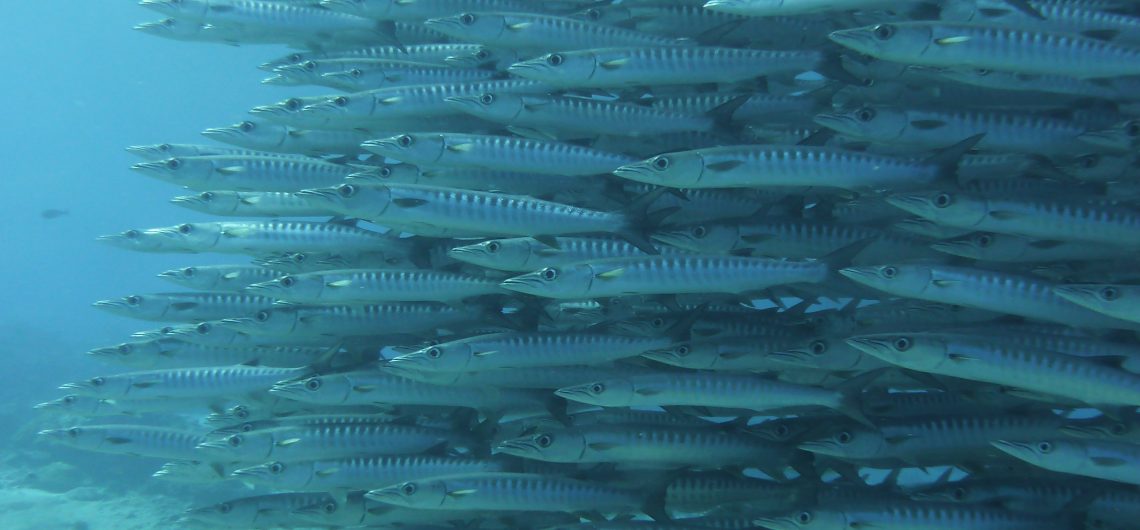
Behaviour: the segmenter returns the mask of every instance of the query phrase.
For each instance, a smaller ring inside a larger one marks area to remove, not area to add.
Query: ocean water
[[[278,46],[239,47],[166,41],[131,30],[134,24],[163,18],[129,0],[9,2],[0,25],[0,39],[10,76],[0,88],[7,110],[0,133],[6,151],[0,183],[0,237],[9,256],[0,263],[0,274],[9,280],[0,309],[0,341],[8,381],[0,387],[0,443],[4,448],[2,479],[0,502],[0,528],[65,528],[65,523],[86,521],[93,528],[116,528],[130,521],[95,520],[100,502],[68,503],[67,499],[18,496],[14,484],[35,482],[26,476],[61,461],[72,467],[73,481],[109,488],[107,502],[116,503],[115,493],[168,487],[153,480],[142,483],[155,469],[155,462],[47,446],[35,440],[35,431],[73,423],[33,411],[32,405],[62,396],[58,384],[119,370],[87,358],[85,350],[120,343],[132,332],[160,326],[121,318],[91,308],[93,301],[139,293],[168,291],[175,287],[155,277],[166,268],[227,261],[219,256],[133,253],[95,241],[97,235],[204,220],[205,216],[167,203],[177,189],[129,170],[138,160],[123,149],[129,145],[169,142],[204,143],[200,130],[242,121],[246,108],[283,99],[288,89],[259,85],[264,73],[252,67],[286,50]],[[43,511],[54,504],[77,509],[73,522]],[[161,527],[143,505],[134,521],[150,521],[139,528]],[[40,216],[45,209],[67,210],[69,215],[47,220]]]

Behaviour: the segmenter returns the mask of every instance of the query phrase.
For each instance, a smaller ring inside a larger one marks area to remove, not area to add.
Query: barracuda
[[[41,430],[39,435],[50,439],[54,442],[89,451],[155,458],[182,459],[193,459],[195,446],[205,440],[201,434],[176,429],[138,425],[87,425],[65,429]]]
[[[94,303],[94,307],[119,315],[142,320],[165,322],[198,322],[252,314],[260,310],[271,307],[276,300],[265,296],[231,293],[157,293],[144,295],[130,295],[117,300],[102,300]]]
[[[634,357],[646,351],[666,347],[675,341],[670,337],[625,337],[620,335],[589,333],[495,333],[441,343],[413,352],[401,355],[389,360],[389,365],[398,369],[437,372],[461,372],[513,368],[594,364]]]
[[[170,158],[165,160],[135,164],[132,168],[149,176],[197,190],[270,191],[294,191],[302,188],[327,186],[342,182],[352,171],[348,167],[309,157],[278,157],[207,156],[209,157],[196,157]]]
[[[596,47],[623,46],[674,46],[688,43],[622,28],[595,24],[573,18],[524,13],[468,12],[442,18],[429,19],[424,24],[429,28],[465,42],[474,42],[492,47],[531,51],[558,49],[572,50]]]
[[[393,484],[404,480],[465,473],[490,472],[503,471],[503,465],[498,462],[465,458],[430,456],[371,456],[297,462],[284,462],[276,461],[256,466],[237,469],[233,473],[233,477],[254,484],[294,491],[331,491],[337,489],[362,489],[378,484]]]
[[[200,398],[209,399],[225,396],[237,397],[257,392],[263,392],[279,381],[298,378],[311,372],[309,368],[276,368],[240,365],[236,366],[130,372],[107,376],[99,376],[84,381],[64,384],[59,388],[83,395],[107,398],[151,399],[170,398]]]
[[[335,153],[347,155],[356,155],[365,153],[358,145],[372,136],[369,132],[357,130],[312,130],[300,129],[277,123],[247,120],[227,127],[209,128],[202,132],[203,136],[221,142],[251,149],[264,150],[246,153],[238,151],[232,154],[241,155],[272,156],[273,152],[281,153],[285,156],[290,156],[296,153],[313,156]],[[231,154],[221,152],[217,154]]]
[[[284,276],[268,282],[250,285],[247,289],[251,292],[297,303],[316,304],[373,304],[389,302],[418,301],[428,301],[456,303],[466,299],[495,294],[507,294],[496,281],[463,274],[440,271],[398,270],[347,270],[309,273]]]

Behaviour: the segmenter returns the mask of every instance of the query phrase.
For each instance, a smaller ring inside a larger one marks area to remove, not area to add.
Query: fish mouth
[[[482,254],[476,246],[471,245],[465,246],[455,247],[447,251],[447,256],[457,259],[463,260],[463,257],[472,256],[477,256]]]
[[[650,350],[642,352],[639,356],[652,360],[664,363],[666,364],[679,366],[683,358],[676,353],[675,351],[667,349],[659,349],[655,350]]]
[[[257,332],[260,327],[255,319],[251,318],[229,318],[218,321],[218,326],[242,333],[246,333]]]
[[[1100,287],[1092,287],[1072,285],[1065,285],[1063,286],[1057,286],[1052,288],[1053,292],[1057,295],[1071,302],[1081,304],[1090,301],[1096,300],[1096,292]]]
[[[234,477],[253,478],[261,479],[267,476],[265,466],[261,465],[257,466],[253,466],[248,468],[243,468],[235,470],[230,473],[230,476]]]
[[[758,526],[775,530],[782,530],[790,528],[795,528],[795,524],[787,517],[757,517],[752,519],[752,523]]]
[[[963,257],[972,258],[977,256],[970,251],[974,249],[970,243],[958,241],[937,241],[929,245],[930,248],[939,252]]]
[[[507,71],[512,74],[518,75],[526,78],[525,73],[530,72],[536,72],[544,70],[543,63],[536,60],[529,60],[512,64],[508,66]]]
[[[866,44],[869,42],[869,36],[866,30],[859,28],[843,30],[831,32],[828,36],[829,40],[839,45],[856,51],[863,52],[869,48]]]
[[[541,280],[529,274],[506,279],[499,284],[502,288],[521,293],[541,296],[542,290]]]
[[[159,153],[160,151],[154,147],[150,146],[141,145],[139,146],[129,146],[124,149],[129,153],[137,155],[148,155],[152,153]]]
[[[1094,146],[1117,150],[1127,151],[1131,149],[1131,141],[1118,130],[1107,130],[1103,131],[1096,131],[1081,133],[1076,139]]]
[[[369,140],[361,143],[360,146],[364,149],[375,154],[386,156],[399,153],[399,147],[395,139],[379,139],[375,140]]]
[[[302,83],[296,77],[280,74],[276,74],[262,80],[260,84],[279,86],[291,86]]]
[[[888,351],[887,340],[868,337],[859,337],[857,336],[844,339],[845,343],[853,348],[873,356],[880,357]]]
[[[559,397],[570,400],[593,405],[588,388],[592,383],[585,385],[580,385],[562,388],[555,390],[554,394]]]
[[[1066,435],[1078,438],[1108,438],[1113,435],[1105,430],[1095,427],[1091,427],[1071,425],[1067,425],[1059,428],[1060,431]]]
[[[990,445],[1001,451],[1014,457],[1023,459],[1032,457],[1036,454],[1033,449],[1031,443],[1005,440],[990,441]]]
[[[423,354],[419,352],[406,354],[397,356],[386,361],[386,366],[398,370],[407,370],[416,371],[427,370],[431,368],[427,357]]]
[[[867,284],[870,278],[877,277],[877,269],[869,267],[848,267],[837,270],[837,272],[841,275],[855,282],[860,283]]]
[[[335,188],[322,188],[318,189],[305,189],[295,192],[293,195],[307,202],[314,200],[324,204],[333,204],[335,205],[340,203],[340,196],[338,192]]]
[[[364,497],[370,500],[386,504],[405,504],[401,502],[402,497],[399,491],[394,487],[385,488],[367,491],[364,495]]]
[[[479,96],[450,96],[443,98],[445,102],[461,108],[479,108],[480,104]]]
[[[230,445],[224,440],[212,440],[203,442],[194,447],[196,450],[200,450],[208,452],[226,452],[230,449]]]
[[[201,197],[196,195],[192,195],[188,196],[178,196],[170,199],[171,204],[182,205],[194,205],[205,204]]]
[[[90,350],[86,352],[87,355],[109,357],[115,357],[123,355],[119,350],[119,348],[114,346],[105,347],[95,348]]]
[[[840,114],[823,113],[817,115],[812,118],[813,122],[821,126],[838,131],[836,132],[851,134],[857,136],[858,128],[853,126],[853,119]]]
[[[808,441],[797,444],[798,449],[818,454],[833,455],[839,454],[833,450],[834,446],[831,442],[825,441]]]
[[[459,29],[464,26],[456,15],[451,17],[435,18],[424,21],[423,24],[427,27],[437,31],[443,32],[449,29]]]
[[[242,132],[237,127],[222,127],[218,128],[207,128],[200,133],[205,137],[218,139],[223,138],[238,137],[242,136]]]
[[[693,250],[692,246],[687,244],[691,239],[687,232],[683,231],[677,231],[673,232],[663,232],[651,234],[650,239],[673,246],[684,249]]]
[[[811,357],[809,351],[801,349],[789,349],[787,350],[769,352],[765,357],[776,362],[799,366],[812,366],[815,364],[809,362]]]
[[[522,456],[526,454],[537,453],[538,449],[529,438],[526,439],[504,440],[491,449],[492,454],[506,454],[516,456]]]
[[[145,162],[134,163],[129,169],[136,171],[151,172],[163,172],[166,166],[165,162],[159,161],[149,161]]]
[[[657,178],[649,167],[644,163],[635,163],[621,166],[611,172],[614,175],[624,179],[653,184],[660,183],[664,179]]]
[[[126,303],[120,300],[100,300],[93,303],[92,306],[97,308],[109,310],[120,310],[125,309],[128,307]]]
[[[906,212],[921,216],[930,211],[930,201],[924,196],[908,194],[896,194],[885,197],[885,201],[889,204]]]

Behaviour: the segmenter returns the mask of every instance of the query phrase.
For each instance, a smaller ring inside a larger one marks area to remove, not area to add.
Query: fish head
[[[329,188],[309,189],[297,191],[294,195],[313,207],[324,208],[334,212],[353,217],[372,218],[382,215],[391,204],[391,190],[387,186],[379,185],[370,185],[366,186],[348,183]]]
[[[270,281],[257,283],[250,285],[245,289],[250,293],[274,298],[281,300],[296,302],[311,302],[318,301],[329,285],[336,283],[336,279],[320,273],[309,273],[296,275],[285,275]]]
[[[133,29],[153,36],[172,39],[189,39],[198,35],[207,28],[207,25],[191,21],[180,21],[174,18],[166,18],[161,20],[141,23],[134,26]]]
[[[319,76],[318,81],[321,84],[350,92],[357,92],[372,89],[379,88],[384,81],[383,79],[369,79],[369,73],[375,74],[379,72],[373,70],[369,71],[358,68],[353,68],[345,70],[325,73]]]
[[[557,86],[588,86],[600,67],[601,56],[592,51],[578,51],[576,52],[554,52],[535,58],[515,63],[508,67],[508,72],[519,77],[548,83]]]
[[[929,246],[934,250],[953,255],[986,261],[1014,261],[1030,252],[1033,245],[1034,240],[1018,236],[986,232],[978,232],[963,236],[933,243]]]
[[[253,412],[257,409],[252,409],[246,405],[236,405],[219,412],[215,412],[208,415],[204,423],[210,425],[223,425],[227,426],[236,423],[245,422],[255,417]]]
[[[278,441],[273,431],[252,431],[247,433],[233,434],[221,438],[204,441],[196,446],[196,451],[203,455],[203,460],[228,461],[255,461],[266,458],[272,453],[274,446]]]
[[[429,19],[423,23],[427,28],[457,39],[461,42],[470,42],[481,43],[497,41],[502,34],[510,34],[526,28],[529,24],[528,19],[499,13],[475,13],[468,12],[446,17]]]
[[[1071,162],[1058,166],[1060,171],[1078,180],[1092,182],[1120,181],[1133,180],[1140,175],[1140,157],[1133,154],[1126,155],[1102,153],[1092,153],[1075,157]]]
[[[609,326],[618,333],[644,337],[650,337],[661,336],[679,322],[681,317],[668,315],[653,315],[655,316],[635,317],[628,318],[613,323]]]
[[[145,362],[165,356],[170,354],[162,346],[158,339],[121,343],[115,346],[96,348],[89,350],[86,354],[113,362],[128,364],[136,363],[140,361]]]
[[[493,239],[479,243],[452,248],[446,253],[449,257],[463,262],[494,269],[512,271],[525,270],[534,257],[543,257],[550,258],[549,254],[558,254],[560,250],[546,245],[531,238],[507,238],[503,239]]]
[[[201,269],[192,266],[178,269],[172,269],[164,271],[158,274],[159,277],[168,281],[187,287],[195,288],[211,286],[215,284],[219,275],[207,269]]]
[[[448,147],[449,141],[448,135],[439,133],[408,133],[381,139],[369,140],[362,143],[361,147],[369,152],[383,156],[415,164],[436,162],[443,156]]]
[[[272,507],[262,506],[259,497],[248,497],[250,498],[237,499],[197,508],[188,509],[184,515],[188,519],[225,527],[244,527],[248,528],[267,524],[266,519],[273,521],[278,519],[272,517],[274,511]]]
[[[388,365],[398,370],[426,371],[441,372],[455,372],[466,371],[471,363],[476,360],[480,353],[473,348],[473,344],[461,340],[432,345],[415,351],[394,357],[388,361]]]
[[[41,403],[34,405],[34,409],[78,415],[86,415],[96,413],[103,400],[89,396],[84,396],[77,394],[69,394],[51,401]]]
[[[97,397],[102,396],[121,395],[126,393],[130,381],[130,377],[104,376],[97,376],[82,381],[67,383],[60,386],[59,389],[64,390],[68,390],[76,394],[80,395]]]
[[[157,161],[166,159],[174,156],[173,152],[177,149],[175,145],[167,143],[162,144],[144,145],[129,146],[125,149],[130,153],[150,161]]]
[[[167,239],[160,234],[160,229],[149,229],[145,230],[129,229],[117,234],[97,236],[96,240],[121,248],[138,251],[157,252],[171,252],[176,250],[171,248]]]
[[[207,223],[185,223],[176,226],[159,229],[158,233],[168,241],[171,247],[191,252],[207,251],[214,247],[226,232],[224,223]]]
[[[368,92],[327,96],[320,98],[314,98],[297,112],[287,123],[298,126],[305,125],[325,125],[352,117],[365,117],[370,115],[375,105],[384,103],[384,100],[378,100]]]
[[[501,282],[500,286],[509,290],[542,297],[572,299],[590,298],[590,292],[594,279],[593,270],[587,262],[556,267],[549,267],[533,272],[509,278]]]
[[[640,20],[630,7],[618,5],[596,5],[571,14],[570,17],[611,26],[616,25],[625,24],[627,28],[629,24],[636,24]]]
[[[1082,133],[1077,138],[1081,141],[1096,147],[1127,154],[1140,144],[1140,120],[1128,120],[1107,129]]]
[[[664,348],[655,349],[642,352],[641,356],[668,365],[691,368],[710,368],[715,363],[719,353],[719,344],[714,342],[684,342]]]
[[[974,232],[969,229],[950,227],[940,224],[932,220],[920,217],[914,217],[912,218],[902,219],[893,223],[892,228],[905,232],[923,237],[934,239],[946,239],[963,236]]]
[[[848,267],[839,270],[839,274],[857,283],[892,294],[903,296],[909,296],[921,293],[930,285],[933,277],[933,272],[930,267],[914,264],[904,265],[881,265]]]
[[[230,327],[223,325],[222,321],[208,321],[190,325],[182,326],[172,329],[170,335],[176,339],[196,344],[207,345],[226,345],[242,339],[244,334]]]
[[[629,406],[635,393],[634,384],[627,379],[608,379],[560,388],[554,392],[558,396],[571,401],[606,407],[612,407]]]
[[[733,223],[707,223],[661,231],[652,234],[652,239],[675,247],[694,252],[709,254],[728,254],[742,244],[747,244],[741,240],[740,225]]]
[[[352,397],[368,391],[369,389],[363,385],[354,384],[350,377],[345,374],[327,374],[323,375],[316,375],[295,380],[277,382],[269,391],[273,395],[287,399],[306,403],[329,404],[337,404],[344,403]]]
[[[706,9],[717,12],[753,16],[778,16],[786,13],[785,6],[786,0],[709,0],[702,5]]]
[[[297,307],[273,307],[258,311],[248,318],[229,318],[219,321],[221,326],[240,333],[261,336],[286,335],[296,331],[303,323],[303,316]]]
[[[550,462],[578,462],[580,457],[588,448],[587,441],[582,434],[569,429],[541,429],[534,433],[516,438],[502,441],[492,449],[492,454],[506,454],[534,460]]]
[[[936,222],[942,225],[967,228],[976,225],[989,217],[989,206],[984,198],[957,191],[936,190],[922,192],[893,194],[885,198],[889,204],[907,212]]]
[[[143,162],[132,165],[131,169],[160,180],[182,185],[194,182],[200,182],[208,179],[213,171],[213,167],[209,162],[198,157],[172,157],[161,160]]]
[[[430,181],[423,179],[429,175],[413,164],[394,163],[366,167],[360,166],[361,171],[347,175],[346,183],[364,185],[382,185],[391,183],[398,184],[420,184],[431,185]]]
[[[789,344],[770,353],[767,357],[773,361],[803,368],[808,368],[832,371],[840,371],[856,369],[864,358],[863,352],[854,348],[838,337],[829,336],[824,334],[809,334],[795,339]]]
[[[844,47],[880,59],[905,63],[915,63],[914,59],[930,47],[937,48],[936,40],[955,36],[953,35],[937,36],[931,24],[895,23],[886,22],[872,25],[835,31],[829,34],[829,40]]]
[[[1053,292],[1066,300],[1095,311],[1111,315],[1128,314],[1135,314],[1135,309],[1140,303],[1140,289],[1132,286],[1107,284],[1084,283],[1086,284],[1070,284],[1053,287]]]
[[[171,199],[170,203],[204,213],[225,214],[235,212],[243,202],[242,193],[233,191],[206,191],[195,195],[179,196]]]
[[[550,97],[532,96],[525,96],[503,93],[486,92],[478,95],[450,96],[444,99],[446,103],[461,111],[492,122],[501,123],[509,123],[522,113],[530,109],[539,108],[551,101]]]
[[[859,107],[842,112],[824,113],[816,115],[812,120],[817,124],[843,134],[862,139],[887,142],[892,141],[898,141],[904,137],[907,130],[911,127],[907,114],[904,110],[885,106],[864,105]]]
[[[944,502],[970,504],[991,503],[998,503],[1008,499],[1009,492],[982,482],[973,482],[969,480],[962,480],[948,483],[937,483],[923,487],[915,491],[909,492],[907,496],[914,500],[926,502]]]
[[[821,424],[816,417],[791,417],[789,418],[777,418],[769,419],[747,427],[747,432],[769,441],[780,443],[798,443],[810,438],[819,437],[823,435],[820,431],[831,428],[830,425]]]
[[[806,530],[844,528],[858,528],[865,525],[853,520],[849,521],[845,513],[837,509],[832,509],[820,506],[809,510],[802,510],[779,516],[756,518],[753,523],[771,530]]]
[[[856,349],[886,362],[906,368],[922,371],[936,370],[947,359],[951,349],[949,338],[930,333],[883,333],[854,336],[846,339],[846,343]]]
[[[99,429],[90,429],[83,427],[72,427],[68,428],[41,430],[36,434],[40,437],[58,443],[74,447],[86,449],[95,450],[102,444],[103,436]]]
[[[147,296],[141,295],[130,295],[119,299],[100,300],[94,303],[93,306],[102,310],[115,314],[131,317],[139,317],[144,318],[148,315],[157,312],[161,314],[163,304],[161,300],[154,300]]]
[[[992,446],[999,450],[1016,458],[1034,465],[1048,469],[1054,469],[1058,466],[1071,467],[1078,465],[1088,460],[1084,443],[1079,440],[1044,439],[1042,440],[999,440],[991,442]]]
[[[697,185],[706,173],[711,177],[715,177],[716,169],[716,164],[706,164],[705,158],[699,150],[661,154],[637,163],[624,165],[614,170],[613,174],[619,177],[634,181],[677,188],[689,187]]]
[[[233,471],[230,477],[241,480],[264,485],[274,485],[288,489],[287,484],[306,484],[310,469],[302,463],[289,463],[274,461],[256,466],[241,468]]]
[[[288,126],[261,120],[246,120],[239,123],[224,127],[205,129],[201,134],[206,137],[217,141],[256,149],[260,148],[277,146],[284,142],[290,131]]]
[[[496,49],[485,46],[480,46],[472,52],[445,57],[444,62],[452,67],[471,68],[490,68],[501,69],[518,61],[522,58],[516,50]]]
[[[1124,418],[1111,418],[1107,416],[1102,416],[1086,420],[1075,421],[1059,428],[1062,433],[1076,438],[1097,439],[1135,443],[1140,442],[1140,418],[1135,415]]]
[[[312,115],[304,117],[301,116],[303,110],[314,104],[322,102],[330,96],[318,96],[320,97],[289,98],[273,104],[253,107],[249,112],[258,118],[281,124],[300,125],[314,121],[319,124],[323,120],[316,120]]]
[[[442,506],[447,502],[449,494],[447,484],[443,479],[428,479],[424,480],[409,481],[370,491],[365,494],[366,499],[385,504],[410,507]]]
[[[830,432],[816,438],[801,442],[797,447],[802,450],[818,454],[843,458],[871,458],[891,455],[890,445],[881,431],[852,423],[830,429]]]

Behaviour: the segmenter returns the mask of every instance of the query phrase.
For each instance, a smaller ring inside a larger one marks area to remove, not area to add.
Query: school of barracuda
[[[70,394],[39,408],[81,419],[74,428],[42,431],[43,438],[83,449],[154,459],[157,478],[204,489],[225,480],[253,485],[250,495],[187,510],[186,525],[241,528],[309,527],[882,530],[1140,528],[1140,259],[1140,4],[1134,0],[534,0],[142,0],[165,18],[135,28],[162,38],[236,45],[279,44],[294,51],[264,64],[266,84],[297,86],[297,97],[253,108],[247,121],[203,131],[213,143],[134,146],[135,172],[186,188],[173,203],[220,220],[125,231],[99,238],[128,251],[234,255],[226,264],[186,263],[159,276],[188,290],[128,296],[95,304],[116,315],[168,325],[89,353],[108,363],[107,374],[61,386]]]

